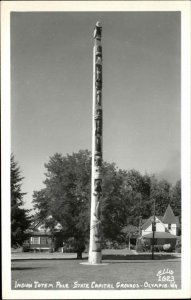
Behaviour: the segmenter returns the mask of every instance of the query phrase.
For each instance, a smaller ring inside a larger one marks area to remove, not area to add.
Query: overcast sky
[[[13,12],[11,16],[11,149],[20,166],[24,177],[23,189],[27,194],[24,199],[27,207],[31,207],[32,192],[43,187],[45,169],[43,164],[58,151],[64,155],[68,153],[77,152],[81,149],[91,149],[93,44],[93,32],[96,21],[100,20],[103,27],[102,35],[103,57],[103,157],[105,161],[116,163],[119,168],[128,170],[133,168],[143,173],[156,173],[161,178],[165,178],[174,184],[180,177],[180,110],[181,106],[180,91],[180,13],[176,12],[49,12]]]

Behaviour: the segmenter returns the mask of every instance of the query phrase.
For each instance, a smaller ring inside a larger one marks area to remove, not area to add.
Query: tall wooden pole
[[[92,170],[91,193],[91,209],[90,232],[89,260],[89,264],[100,264],[102,259],[101,254],[101,229],[100,210],[100,206],[102,194],[102,176],[101,172],[102,160],[102,53],[101,38],[102,28],[100,22],[97,22],[94,31],[94,37],[93,60],[93,100],[92,123]]]
[[[153,216],[152,229],[153,234],[152,239],[152,260],[154,260],[154,245],[155,245],[154,241],[156,228],[155,215],[155,197],[154,199],[154,212]]]

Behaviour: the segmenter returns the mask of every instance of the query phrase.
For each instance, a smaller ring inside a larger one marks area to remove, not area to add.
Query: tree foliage
[[[170,204],[172,208],[175,215],[181,217],[181,180],[178,180],[175,185],[176,186],[172,187],[171,196],[171,200]]]
[[[21,189],[23,177],[21,175],[20,168],[15,160],[13,153],[11,156],[11,246],[13,247],[22,245],[23,241],[25,240],[27,236],[26,232],[25,232],[28,228],[30,224],[29,210],[27,210],[21,207],[23,204],[23,196],[27,193],[23,193]]]
[[[158,181],[153,175],[151,178],[151,198],[150,196],[151,203],[153,203],[155,199],[155,214],[159,216],[163,216],[166,210],[168,204],[170,204],[171,196],[171,184],[166,180],[162,180]],[[154,213],[152,209],[152,214]]]
[[[103,239],[113,241],[120,239],[123,227],[130,224],[138,227],[140,218],[145,219],[149,218],[153,213],[153,204],[155,199],[156,207],[156,215],[164,215],[166,209],[169,203],[172,204],[175,214],[180,216],[181,212],[181,187],[180,182],[173,187],[165,180],[158,181],[154,175],[141,175],[137,170],[130,170],[128,171],[119,169],[114,163],[103,162],[102,170],[103,178],[103,194],[101,202],[101,221],[102,225]],[[57,153],[51,157],[45,166],[46,170],[45,174],[46,178],[44,182],[46,188],[34,192],[33,197],[34,208],[37,209],[39,216],[43,218],[51,214],[63,227],[63,236],[66,238],[73,238],[77,241],[88,241],[89,237],[90,211],[91,185],[91,153],[85,149],[78,152],[64,156]]]
[[[46,178],[44,182],[45,188],[39,191],[34,191],[33,198],[34,208],[37,209],[40,216],[44,217],[51,214],[63,227],[63,236],[66,238],[73,237],[77,240],[82,240],[84,243],[89,234],[90,210],[90,199],[91,161],[90,152],[84,150],[65,157],[57,153],[51,157],[49,161],[45,166],[47,171],[46,174]]]

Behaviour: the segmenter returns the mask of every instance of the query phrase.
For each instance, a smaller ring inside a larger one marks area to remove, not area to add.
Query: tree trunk
[[[82,259],[82,252],[77,252],[77,259]]]
[[[131,250],[130,245],[130,241],[131,235],[129,235],[129,250]]]

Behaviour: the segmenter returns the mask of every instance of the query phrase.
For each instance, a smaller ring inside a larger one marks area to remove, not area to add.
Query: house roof
[[[165,216],[156,216],[156,220],[158,217],[159,221],[160,221],[164,224],[176,224],[178,226],[180,225],[179,221],[179,217],[174,215],[173,211],[170,205],[168,205],[168,206],[164,215]],[[152,216],[146,220],[142,220],[145,221],[142,226],[143,231],[144,230],[150,226],[152,224],[153,216]]]
[[[30,233],[30,236],[50,236],[53,235],[49,232],[43,231],[44,232],[36,231],[32,231],[34,232]]]
[[[177,239],[177,236],[171,234],[167,232],[155,232],[154,237],[154,238],[158,239],[163,238],[173,239]],[[153,234],[151,231],[151,233],[144,235],[143,238],[153,238]]]
[[[151,216],[151,217],[147,219],[145,223],[142,225],[142,229],[144,230],[149,227],[152,223],[154,216]],[[162,222],[163,217],[161,216],[155,216],[155,220],[157,221],[157,219]]]
[[[179,225],[179,221],[178,217],[175,216],[172,209],[170,205],[169,204],[164,215],[164,218],[163,216],[162,222],[166,224],[175,224]]]
[[[29,228],[29,229],[34,231],[38,230],[39,227],[43,225],[44,225],[45,221],[45,220],[53,218],[50,214],[48,217],[45,217],[41,219],[40,220],[39,216],[35,216],[34,220],[33,222]],[[55,230],[60,230],[62,229],[62,225],[58,222],[56,220],[56,223],[54,227]],[[45,231],[48,231],[48,228],[46,228]]]

